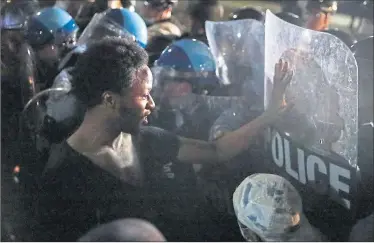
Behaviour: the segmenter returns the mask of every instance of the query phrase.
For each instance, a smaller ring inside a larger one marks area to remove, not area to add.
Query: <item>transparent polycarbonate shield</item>
[[[107,16],[108,12],[99,13],[95,14],[79,38],[77,42],[77,46],[86,45],[94,41],[96,41],[108,36],[127,37],[135,40],[135,37],[129,33],[123,28],[118,24],[109,18]]]
[[[344,158],[351,166],[355,166],[357,162],[358,107],[358,72],[356,60],[349,48],[340,40],[332,35],[303,28],[287,23],[276,16],[268,10],[266,14],[265,35],[265,93],[264,106],[268,106],[271,94],[275,64],[282,58],[291,63],[294,73],[292,80],[286,91],[285,100],[294,99],[295,106],[278,126],[279,130],[306,147],[312,149],[322,156],[336,154]]]
[[[205,25],[207,37],[211,51],[215,59],[217,67],[217,74],[224,85],[237,84],[247,86],[258,95],[263,95],[263,76],[264,54],[264,24],[256,20],[249,19],[247,20],[242,20],[219,22],[206,21]]]

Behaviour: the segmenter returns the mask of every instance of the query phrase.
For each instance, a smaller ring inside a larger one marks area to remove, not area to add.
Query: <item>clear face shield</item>
[[[125,30],[118,24],[106,16],[108,14],[104,12],[104,13],[95,14],[79,38],[77,42],[78,46],[88,45],[88,44],[101,39],[108,36],[114,36],[118,37],[129,38],[135,41],[135,36],[134,36]]]
[[[175,69],[171,67],[165,67],[157,65],[151,68],[154,80],[153,92],[153,96],[157,101],[161,101],[182,96],[190,93],[194,93],[200,95],[207,94],[218,85],[218,79],[214,72],[208,71],[203,71],[204,67],[202,67],[202,71],[197,72],[193,71],[180,71]],[[181,86],[177,84],[186,83],[191,89],[185,89]]]

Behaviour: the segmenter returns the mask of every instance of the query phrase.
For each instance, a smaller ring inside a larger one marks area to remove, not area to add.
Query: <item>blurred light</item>
[[[19,173],[20,171],[20,167],[18,165],[14,167],[13,172],[14,173]]]

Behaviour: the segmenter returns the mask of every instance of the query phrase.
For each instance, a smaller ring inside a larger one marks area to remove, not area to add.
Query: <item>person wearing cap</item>
[[[309,14],[309,17],[307,18],[306,25],[305,27],[314,30],[318,31],[322,31],[328,29],[330,22],[332,13],[333,15],[337,10],[337,1],[327,0],[309,0],[306,6],[306,9]]]
[[[156,36],[168,35],[181,36],[183,31],[182,30],[183,28],[179,21],[175,19],[172,15],[172,11],[174,6],[178,3],[178,0],[149,0],[144,2],[139,12],[146,22],[148,27],[148,40],[150,40]]]
[[[311,225],[305,216],[302,211],[302,200],[298,192],[289,181],[280,176],[272,174],[260,174],[251,175],[244,179],[236,189],[233,195],[233,205],[241,233],[246,241],[324,241],[325,237],[316,229]]]

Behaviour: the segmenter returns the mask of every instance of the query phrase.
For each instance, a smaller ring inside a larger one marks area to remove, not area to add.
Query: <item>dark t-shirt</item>
[[[197,213],[195,205],[199,203],[194,181],[191,178],[192,169],[190,165],[177,162],[176,159],[179,148],[179,140],[176,136],[161,129],[150,127],[143,127],[140,132],[139,144],[140,158],[145,174],[145,185],[141,188],[137,188],[121,181],[92,162],[86,157],[73,150],[65,141],[53,149],[46,168],[49,168],[43,176],[37,210],[37,214],[41,232],[35,236],[36,240],[59,241],[75,241],[89,229],[103,223],[120,218],[129,217],[139,217],[150,221],[158,227],[168,240],[193,240],[194,236],[189,233],[191,229],[188,224],[192,225]]]

